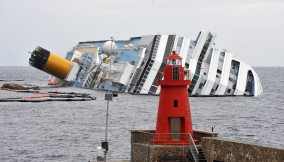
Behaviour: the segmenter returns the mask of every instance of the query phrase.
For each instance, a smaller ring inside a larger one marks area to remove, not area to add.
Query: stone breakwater
[[[254,143],[247,143],[239,141],[225,139],[216,137],[218,135],[215,133],[199,131],[194,131],[194,134],[201,143],[197,147],[201,147],[204,152],[206,157],[209,162],[219,161],[220,162],[236,162],[234,161],[243,162],[251,161],[260,162],[284,162],[284,148],[258,145]],[[154,135],[154,131],[150,130],[145,131],[141,130],[132,130],[131,133],[131,161],[140,162],[151,161],[149,162],[160,161],[164,161],[165,158],[173,160],[182,160],[188,162],[193,161],[193,156],[189,150],[190,145],[160,145],[152,143],[151,140]]]
[[[246,143],[238,141],[229,140],[217,138],[211,138],[205,137],[207,138],[202,138],[202,146],[207,157],[208,161],[218,160],[219,161],[236,161],[240,162],[255,161],[262,162],[260,161],[267,162],[283,162],[284,160],[284,148],[273,147],[267,146],[257,145],[253,143]]]

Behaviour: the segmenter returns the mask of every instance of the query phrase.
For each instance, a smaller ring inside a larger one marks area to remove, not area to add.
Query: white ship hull
[[[160,89],[158,85],[157,81],[163,77],[163,68],[165,64],[164,58],[174,51],[183,58],[183,65],[186,70],[190,70],[192,82],[188,89],[190,95],[202,96],[243,95],[256,96],[263,93],[262,87],[258,76],[251,66],[238,59],[231,53],[225,50],[216,49],[214,41],[216,35],[206,31],[201,31],[196,40],[191,40],[182,36],[165,34],[134,37],[127,40],[115,40],[117,47],[117,55],[112,57],[111,61],[112,65],[111,77],[111,89],[114,91],[138,94],[159,94]],[[108,72],[109,62],[103,60],[103,56],[101,53],[101,48],[106,41],[92,41],[88,42],[81,42],[67,53],[66,59],[77,62],[81,67],[75,78],[69,78],[69,84],[73,86],[88,88],[94,88],[107,89],[108,85]]]

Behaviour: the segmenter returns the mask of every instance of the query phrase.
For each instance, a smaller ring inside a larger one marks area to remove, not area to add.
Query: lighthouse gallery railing
[[[176,145],[177,144],[186,146],[194,144],[194,141],[190,133],[156,133],[153,131],[144,131],[136,134],[134,139],[132,139],[133,141],[133,143],[143,143],[152,145],[153,144],[169,145],[174,144]],[[170,139],[171,137],[175,137],[174,136],[180,137],[181,138],[177,140],[173,139]],[[186,139],[188,140],[179,140],[181,139]],[[187,141],[186,142],[182,142],[183,141]],[[178,141],[182,141],[180,142]]]

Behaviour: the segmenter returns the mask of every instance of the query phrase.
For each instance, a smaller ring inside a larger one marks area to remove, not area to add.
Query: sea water
[[[96,147],[99,146],[105,135],[105,120],[107,103],[104,99],[105,92],[69,87],[64,88],[48,89],[42,89],[42,91],[60,91],[89,93],[97,97],[97,100],[81,102],[44,102],[34,103],[12,102],[0,102],[0,161],[33,161],[37,162],[44,161],[88,161],[96,158]],[[247,142],[251,142],[262,145],[268,145],[284,148],[284,67],[259,67],[254,69],[259,75],[264,91],[263,95],[256,97],[191,97],[190,101],[193,125],[194,129],[210,131],[212,127],[215,127],[214,132],[219,132],[219,137]],[[110,145],[108,155],[108,159],[130,159],[130,130],[142,130],[155,129],[157,111],[159,96],[154,96],[123,94],[120,94],[110,102],[108,138]],[[0,67],[0,80],[24,80],[16,82],[22,83],[46,86],[49,76],[42,72],[31,67]],[[13,97],[17,97],[25,95],[32,95],[5,91],[0,91],[0,98]]]

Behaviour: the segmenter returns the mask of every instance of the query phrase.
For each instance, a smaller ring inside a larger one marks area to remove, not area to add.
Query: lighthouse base
[[[146,160],[147,158],[149,162],[156,162],[175,161],[184,161],[186,162],[193,161],[188,158],[190,155],[189,149],[187,149],[183,146],[177,145],[149,145],[149,146],[141,144],[134,144],[132,149],[135,150],[142,150],[146,151],[143,153],[139,152],[133,152],[133,154],[132,161],[139,162],[144,162],[148,161]],[[147,152],[148,149],[149,152]]]
[[[170,143],[168,144],[164,142],[166,141],[157,141],[157,136],[155,136],[155,131],[149,130],[132,130],[131,133],[131,161],[139,162],[143,162],[147,161],[151,162],[178,161],[182,161],[189,162],[194,160],[190,151],[190,148],[193,148],[193,145],[186,143],[179,143],[181,144],[175,143]],[[198,131],[193,131],[195,139],[201,142],[201,138],[206,137],[216,137],[217,133]]]

